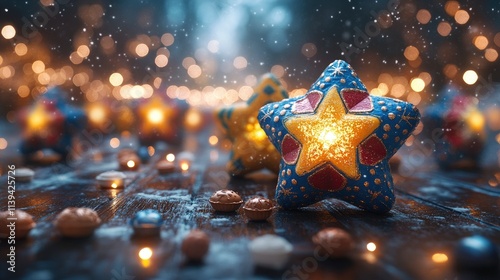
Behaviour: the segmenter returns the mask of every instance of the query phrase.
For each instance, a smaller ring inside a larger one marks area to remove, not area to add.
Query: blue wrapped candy
[[[144,237],[149,236],[158,236],[160,232],[161,227],[163,223],[163,219],[159,212],[155,210],[151,209],[145,209],[147,210],[142,210],[136,213],[135,216],[131,219],[130,224],[134,230],[134,235]]]

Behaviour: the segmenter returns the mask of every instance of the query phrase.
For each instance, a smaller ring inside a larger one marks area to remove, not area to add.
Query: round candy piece
[[[96,228],[100,225],[101,221],[96,211],[88,208],[80,208],[70,207],[65,209],[60,213],[59,213],[54,222],[55,226],[63,236],[70,237],[83,237],[90,236]]]
[[[0,212],[0,238],[8,238],[11,234],[11,229],[8,225],[12,222],[11,218],[16,218],[15,223],[15,238],[22,238],[26,237],[31,230],[37,225],[33,220],[32,216],[26,212],[21,210],[15,210],[13,211],[6,211]]]
[[[258,266],[274,269],[278,270],[284,267],[287,262],[293,247],[287,240],[279,236],[271,234],[267,234],[256,238],[250,242],[248,246],[252,256],[254,263]]]
[[[266,198],[262,197],[254,197],[247,201],[243,207],[245,214],[249,220],[254,221],[263,221],[267,219],[271,216],[274,206],[270,200]]]
[[[212,206],[216,211],[225,212],[229,212],[236,211],[240,207],[243,202],[240,195],[235,192],[231,190],[219,190],[210,197],[209,201]]]
[[[313,243],[321,247],[322,253],[328,255],[333,258],[339,258],[348,256],[352,251],[354,247],[354,242],[350,234],[342,229],[336,228],[327,228],[318,232],[312,239]]]
[[[15,177],[18,182],[28,182],[32,181],[33,177],[34,177],[35,173],[34,171],[28,168],[19,168],[15,170]]]
[[[158,211],[151,209],[145,209],[147,210],[142,210],[136,213],[134,217],[131,219],[130,223],[133,229],[136,236],[158,236],[160,233],[161,226],[163,222],[163,219],[161,215]]]
[[[156,168],[157,168],[159,174],[167,174],[171,173],[175,171],[175,164],[172,162],[165,160],[161,160],[156,164]]]
[[[181,250],[186,257],[190,260],[195,261],[201,261],[205,256],[209,250],[210,240],[209,236],[204,232],[200,230],[195,229],[188,233],[182,242],[181,246]]]
[[[455,249],[455,264],[458,269],[473,270],[478,270],[495,269],[499,264],[499,253],[495,244],[485,237],[478,235],[471,236],[461,239]]]
[[[105,188],[123,188],[124,186],[124,180],[126,179],[126,175],[124,173],[117,171],[106,171],[96,176],[96,179],[100,187]]]

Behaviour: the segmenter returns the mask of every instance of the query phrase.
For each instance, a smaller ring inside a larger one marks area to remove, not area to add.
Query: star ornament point
[[[388,163],[389,158],[398,150],[419,122],[420,114],[412,104],[398,100],[370,95],[354,71],[346,62],[338,60],[328,66],[306,95],[285,100],[264,106],[259,113],[260,124],[281,155],[281,162],[276,195],[277,202],[281,207],[289,209],[304,207],[325,199],[332,198],[340,199],[366,210],[379,213],[390,211],[395,201],[392,177]],[[283,188],[297,194],[293,196],[284,195]]]
[[[216,119],[227,136],[232,143],[230,158],[227,167],[229,173],[234,176],[243,176],[247,174],[265,168],[277,173],[279,168],[280,156],[278,152],[269,140],[266,134],[260,126],[259,121],[268,119],[273,112],[272,108],[258,119],[259,108],[269,103],[279,101],[288,97],[288,93],[282,86],[278,79],[270,74],[263,76],[255,88],[252,96],[245,102],[237,103],[231,106],[220,109],[216,112]]]

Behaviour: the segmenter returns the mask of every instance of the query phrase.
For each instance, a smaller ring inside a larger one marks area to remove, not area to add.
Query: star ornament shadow
[[[394,185],[388,162],[410,135],[420,121],[420,113],[414,105],[395,99],[370,95],[367,90],[350,65],[341,60],[336,60],[328,66],[306,95],[268,104],[262,107],[258,116],[261,125],[269,139],[279,152],[281,157],[279,176],[276,191],[276,199],[279,206],[286,209],[292,209],[307,206],[328,198],[339,199],[371,212],[382,213],[388,212],[395,202]]]
[[[259,120],[257,116],[261,107],[271,102],[276,102],[288,97],[288,93],[282,86],[278,79],[271,74],[266,74],[261,79],[255,88],[252,96],[245,102],[237,103],[231,106],[220,109],[216,112],[216,119],[228,138],[232,143],[230,157],[227,167],[229,173],[233,176],[242,176],[252,172],[267,168],[276,174],[279,168],[280,156],[278,152],[270,142],[259,124]],[[261,119],[268,119],[273,112],[268,111],[264,113]]]

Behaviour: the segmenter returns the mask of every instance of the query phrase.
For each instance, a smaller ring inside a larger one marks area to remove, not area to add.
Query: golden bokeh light
[[[414,90],[416,92],[422,92],[425,87],[425,83],[423,79],[419,78],[413,78],[411,81],[410,85],[413,91]]]
[[[488,45],[489,41],[488,40],[485,36],[479,35],[481,36],[476,36],[473,40],[473,44],[480,50],[484,50]]]
[[[368,251],[373,252],[377,249],[377,247],[375,243],[371,242],[370,242],[368,243],[367,243],[366,247]]]
[[[404,95],[406,91],[406,87],[403,85],[399,83],[397,83],[393,85],[391,89],[391,95],[397,98],[398,98]]]
[[[169,60],[167,56],[163,54],[160,54],[156,56],[155,61],[155,65],[161,68],[162,68],[168,65]]]
[[[109,80],[110,84],[116,87],[116,86],[120,86],[123,82],[124,80],[122,74],[115,72],[110,75]]]
[[[496,61],[498,57],[498,53],[495,49],[491,48],[489,48],[485,50],[485,57],[488,61],[492,62]]]
[[[283,66],[279,65],[274,65],[271,69],[271,73],[275,75],[278,79],[280,79],[284,76],[285,72],[285,68]]]
[[[192,78],[194,79],[200,77],[202,73],[202,71],[201,67],[195,64],[190,66],[189,67],[187,70],[188,75]]]
[[[119,139],[115,137],[115,138],[110,139],[110,145],[111,147],[116,149],[117,148],[120,146],[120,141]]]
[[[90,52],[90,48],[88,46],[84,45],[80,45],[77,49],[76,52],[80,57],[85,58],[89,56]]]
[[[139,43],[135,48],[135,53],[140,57],[145,57],[149,52],[149,47],[145,44],[143,43]]]
[[[478,79],[478,77],[477,73],[473,70],[468,70],[463,74],[463,78],[464,82],[468,84],[468,85],[472,85],[476,83]]]
[[[211,136],[210,136],[208,140],[210,145],[214,146],[215,145],[217,144],[219,140],[217,136],[213,135]]]
[[[144,247],[139,251],[138,255],[141,260],[148,260],[152,257],[153,253],[153,251],[148,247]]]
[[[147,114],[147,117],[148,121],[154,124],[160,124],[164,119],[164,114],[162,110],[157,108],[153,108],[155,109],[151,109]]]
[[[15,28],[11,25],[6,25],[2,28],[1,32],[2,36],[6,39],[11,39],[15,37],[16,33],[16,32]]]
[[[20,43],[16,45],[14,50],[17,55],[20,56],[24,56],[28,51],[28,50],[27,46],[23,43]]]
[[[459,24],[463,25],[463,24],[467,23],[467,22],[470,18],[470,17],[468,12],[464,10],[459,10],[455,13],[454,17],[455,21]]]
[[[432,261],[436,263],[443,263],[448,261],[448,256],[446,254],[442,253],[436,253],[432,255]]]
[[[416,60],[419,56],[419,51],[416,47],[409,45],[411,46],[406,47],[404,51],[404,55],[408,60],[412,61]]]
[[[417,20],[422,24],[427,24],[431,19],[431,14],[428,10],[424,9],[422,9],[418,11],[416,15]]]
[[[4,138],[0,138],[0,150],[3,150],[7,148],[8,144],[7,140]]]
[[[451,25],[447,22],[445,21],[443,21],[439,23],[437,29],[438,33],[442,36],[445,37],[449,35],[452,29]]]
[[[445,5],[445,10],[448,15],[453,17],[460,8],[460,6],[458,2],[456,1],[447,1]]]
[[[455,77],[458,73],[458,69],[456,65],[452,64],[446,64],[443,69],[443,73],[449,78],[451,79]]]
[[[500,32],[499,33],[495,33],[497,34],[494,36],[494,42],[497,47],[500,47]]]
[[[166,160],[170,162],[176,161],[175,160],[175,155],[171,153],[170,153],[166,155]]]
[[[20,85],[22,86],[19,86],[17,91],[19,96],[22,98],[24,98],[28,96],[29,96],[30,92],[30,91],[29,87],[25,85]]]
[[[43,72],[44,70],[45,72],[45,64],[41,60],[37,60],[33,62],[32,67],[33,72],[38,74]]]
[[[134,168],[135,166],[135,162],[133,160],[129,160],[128,162],[127,160],[127,167],[130,168]]]

